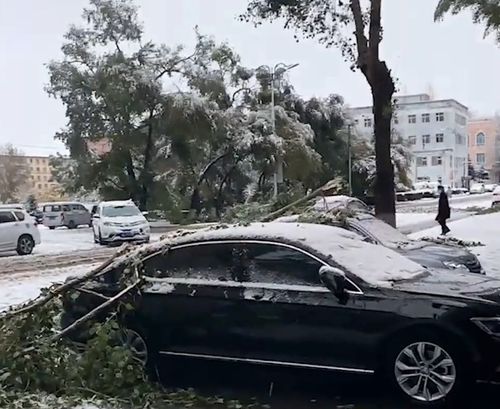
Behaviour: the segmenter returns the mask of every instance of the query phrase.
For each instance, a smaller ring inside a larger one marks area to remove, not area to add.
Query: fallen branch
[[[55,342],[82,325],[98,315],[98,314],[114,304],[136,287],[141,283],[141,279],[137,279],[134,283],[127,287],[123,290],[82,317],[77,320],[57,334],[50,338],[51,342]]]
[[[25,306],[18,309],[8,311],[1,317],[10,317],[30,312],[45,305],[55,297],[80,284],[92,278],[103,271],[113,263],[116,259],[124,254],[129,250],[129,246],[123,246],[120,250],[98,267],[83,275],[70,280],[52,290],[46,295],[38,298],[29,303]]]
[[[318,196],[323,194],[327,191],[338,187],[338,180],[334,179],[326,183],[326,184],[315,190],[306,196],[291,203],[276,211],[271,213],[264,217],[259,221],[263,222],[268,222],[273,220],[283,215],[289,210],[310,200]]]

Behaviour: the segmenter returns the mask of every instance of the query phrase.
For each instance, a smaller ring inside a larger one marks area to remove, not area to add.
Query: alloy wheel
[[[121,339],[122,345],[129,349],[133,356],[133,358],[143,365],[146,366],[148,359],[148,350],[147,345],[145,341],[141,335],[135,331],[130,329],[125,329],[121,331]]]
[[[454,362],[449,353],[441,347],[435,344],[428,342],[418,342],[405,347],[400,353],[396,359],[394,370],[396,380],[400,388],[409,396],[417,401],[432,402],[437,401],[444,398],[449,394],[456,382],[456,367]]]
[[[19,248],[22,254],[29,254],[32,252],[33,248],[33,244],[32,240],[28,237],[22,237],[19,241]]]

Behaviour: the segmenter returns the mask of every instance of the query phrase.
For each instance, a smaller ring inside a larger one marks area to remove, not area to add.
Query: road
[[[460,195],[452,196],[449,200],[451,209],[465,209],[469,207],[491,207],[493,193],[484,193],[486,194],[468,195]],[[429,210],[433,209],[437,209],[438,199],[421,199],[421,200],[405,202],[398,202],[397,207],[398,211],[413,211],[417,209],[421,210],[425,209]]]

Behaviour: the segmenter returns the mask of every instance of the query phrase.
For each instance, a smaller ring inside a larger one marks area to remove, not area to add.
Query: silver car
[[[91,226],[91,216],[89,211],[83,204],[74,202],[61,202],[57,203],[47,203],[42,206],[43,218],[43,224],[51,229],[64,226],[70,229],[74,229],[81,225]]]

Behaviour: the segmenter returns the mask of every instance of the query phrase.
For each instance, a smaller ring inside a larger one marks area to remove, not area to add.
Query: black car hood
[[[492,303],[500,304],[500,280],[495,278],[477,274],[467,273],[444,269],[442,270],[430,270],[428,275],[422,277],[416,280],[408,281],[402,281],[394,284],[394,289],[403,291],[428,295],[436,295],[466,299],[472,299]]]
[[[445,268],[443,262],[454,262],[458,264],[468,264],[476,261],[476,257],[470,251],[459,246],[434,244],[423,242],[418,242],[419,245],[403,246],[398,247],[397,251],[414,261],[428,268]]]

